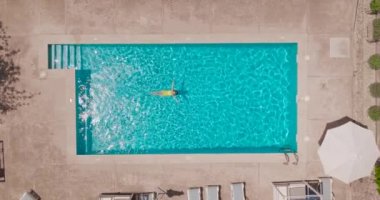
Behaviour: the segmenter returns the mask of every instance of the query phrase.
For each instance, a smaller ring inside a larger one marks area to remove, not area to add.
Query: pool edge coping
[[[150,43],[154,44],[161,43],[286,43],[290,42],[297,43],[298,47],[296,61],[298,69],[297,80],[297,100],[301,96],[307,95],[305,91],[307,90],[306,85],[307,75],[306,60],[299,58],[303,58],[307,49],[307,35],[303,34],[220,34],[199,34],[195,35],[95,35],[43,35],[38,39],[41,41],[39,49],[39,65],[38,67],[40,71],[47,71],[48,67],[48,53],[47,44],[72,43],[91,44],[95,43],[100,44],[131,43],[129,44],[140,43]],[[75,113],[75,106],[66,100],[69,111],[66,118],[67,160],[71,163],[95,163],[102,161],[120,163],[136,163],[134,164],[157,162],[169,163],[200,162],[282,162],[284,158],[282,154],[263,153],[253,154],[240,153],[234,154],[172,154],[122,155],[76,155]],[[303,102],[297,101],[297,128],[296,141],[301,160],[306,148],[303,143],[300,143],[300,138],[305,138],[307,127],[307,107]],[[62,70],[65,71],[72,71],[68,73],[70,77],[65,77],[67,86],[65,93],[66,98],[71,99],[75,99],[75,76],[73,70]]]

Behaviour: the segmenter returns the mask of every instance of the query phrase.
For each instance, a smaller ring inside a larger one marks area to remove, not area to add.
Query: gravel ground
[[[374,176],[370,176],[372,177],[363,178],[352,183],[351,184],[351,198],[354,200],[380,200],[380,196],[377,192],[376,189],[376,185],[374,181]]]
[[[367,124],[371,130],[375,131],[377,136],[377,142],[379,145],[379,139],[377,130],[379,126],[368,118],[366,112],[367,108],[375,103],[380,103],[369,95],[368,91],[368,85],[379,79],[379,72],[375,76],[375,72],[368,67],[367,62],[368,57],[377,51],[376,44],[367,42],[368,34],[367,26],[369,25],[376,16],[367,14],[366,11],[369,10],[369,6],[370,0],[358,0],[353,37],[353,46],[354,74],[353,100],[354,104],[353,114],[355,118]],[[371,177],[363,178],[356,181],[350,184],[351,200],[380,200],[380,196],[377,191],[374,179],[374,174]]]

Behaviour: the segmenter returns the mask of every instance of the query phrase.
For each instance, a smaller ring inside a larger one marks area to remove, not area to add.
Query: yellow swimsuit
[[[160,91],[161,96],[173,96],[173,91],[171,90],[164,90]]]

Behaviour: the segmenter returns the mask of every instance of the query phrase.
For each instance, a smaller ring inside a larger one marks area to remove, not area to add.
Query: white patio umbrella
[[[357,179],[370,175],[376,161],[380,155],[380,153],[376,144],[373,132],[350,121],[342,125],[328,130],[318,151],[319,156],[326,174],[336,178],[348,184],[349,183]]]

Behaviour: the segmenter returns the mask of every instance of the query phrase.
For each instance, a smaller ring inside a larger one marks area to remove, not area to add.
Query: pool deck
[[[357,63],[365,63],[366,53],[373,47],[365,46],[363,52],[356,51],[362,40],[354,25],[357,1],[331,0],[293,0],[289,1],[263,0],[124,0],[81,1],[69,0],[0,0],[0,19],[8,28],[8,33],[12,36],[11,46],[21,50],[15,60],[22,68],[22,86],[33,92],[40,93],[31,100],[30,105],[8,114],[0,126],[0,140],[4,140],[5,154],[6,182],[0,184],[0,199],[18,199],[23,192],[33,188],[43,199],[56,200],[76,199],[80,200],[95,199],[101,192],[129,192],[158,191],[156,187],[186,191],[188,187],[221,184],[221,199],[230,199],[229,183],[245,181],[247,197],[251,200],[272,200],[272,181],[311,179],[325,176],[317,152],[319,139],[326,123],[348,115],[367,125],[374,131],[376,125],[365,116],[367,105],[374,102],[367,93],[367,86],[374,78],[370,71],[357,70]],[[298,165],[282,165],[286,158],[281,154],[159,155],[91,156],[75,156],[75,104],[69,100],[74,98],[74,70],[47,70],[47,43],[170,43],[229,42],[297,42],[299,46],[298,55],[298,147],[300,160]],[[352,187],[334,179],[333,190],[337,200],[355,199]],[[361,199],[377,198],[360,195]],[[175,200],[187,198],[182,196],[171,198]],[[47,76],[41,79],[40,74],[45,72]],[[305,101],[306,96],[310,96],[310,101]],[[367,0],[359,0],[360,5]]]

